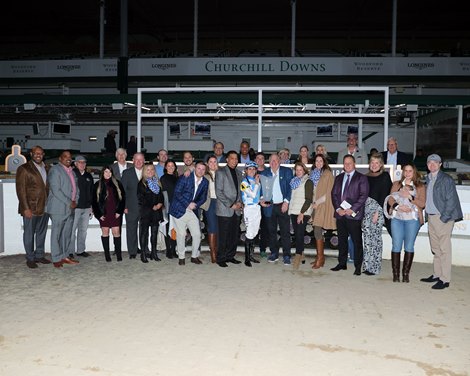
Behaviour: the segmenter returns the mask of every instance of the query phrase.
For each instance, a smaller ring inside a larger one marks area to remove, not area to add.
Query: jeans
[[[421,225],[419,220],[402,220],[393,218],[391,222],[392,236],[392,252],[400,253],[402,249],[402,245],[404,244],[404,250],[407,252],[414,252],[414,246],[415,242],[419,229]]]
[[[91,208],[76,208],[74,211],[74,219],[71,238],[69,247],[68,254],[72,254],[76,253],[79,254],[85,252],[86,248],[86,241],[87,231],[90,219]],[[74,247],[76,242],[76,248]]]

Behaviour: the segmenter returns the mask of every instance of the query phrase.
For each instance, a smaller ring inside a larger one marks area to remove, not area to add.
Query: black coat
[[[103,216],[106,216],[106,212],[105,208],[106,204],[107,192],[106,186],[101,189],[99,197],[97,197],[97,192],[100,181],[98,181],[94,184],[93,191],[93,198],[92,203],[93,213],[96,218],[99,219]],[[113,184],[111,185],[116,206],[115,212],[121,215],[121,217],[124,212],[125,206],[125,192],[123,187],[121,183],[117,181],[121,194],[122,199],[119,201],[119,196],[116,188]]]
[[[162,208],[158,210],[153,210],[153,206],[164,202],[163,197],[161,189],[158,194],[153,193],[148,186],[144,185],[142,181],[140,181],[137,189],[140,215],[140,219],[143,224],[151,225],[155,225],[160,223],[163,219]]]

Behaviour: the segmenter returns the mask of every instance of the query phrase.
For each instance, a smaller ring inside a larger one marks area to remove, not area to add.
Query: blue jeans
[[[392,238],[392,252],[400,253],[402,249],[402,245],[404,245],[404,250],[407,252],[414,252],[414,246],[415,242],[419,229],[421,225],[419,220],[402,220],[393,218],[391,222]]]

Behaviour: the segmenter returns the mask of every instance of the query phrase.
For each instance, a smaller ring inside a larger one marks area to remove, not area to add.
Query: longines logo
[[[434,63],[408,63],[407,65],[408,67],[416,69],[421,70],[427,69],[434,68]]]
[[[81,65],[80,64],[72,65],[74,64],[70,64],[68,65],[57,65],[57,69],[59,70],[63,70],[67,72],[71,72],[72,71],[81,69]]]
[[[172,64],[168,63],[164,63],[166,64],[152,64],[152,68],[161,70],[165,70],[173,68],[176,68],[177,65],[173,63]]]

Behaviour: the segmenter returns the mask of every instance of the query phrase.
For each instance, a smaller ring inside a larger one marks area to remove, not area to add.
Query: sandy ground
[[[264,262],[249,269],[242,264],[222,268],[208,263],[208,253],[203,253],[205,264],[180,266],[173,260],[144,264],[138,260],[129,260],[125,252],[123,263],[106,263],[100,252],[76,265],[57,269],[45,264],[32,271],[26,267],[23,256],[0,257],[0,376],[137,375],[458,375],[468,375],[470,368],[470,267],[453,267],[453,280],[449,289],[436,292],[418,279],[431,274],[431,265],[414,263],[410,283],[391,283],[390,261],[384,262],[382,275],[353,277],[353,268],[335,273],[328,269],[336,264],[335,258],[328,256],[325,268],[313,272],[308,266],[310,259],[295,273],[291,267]]]

